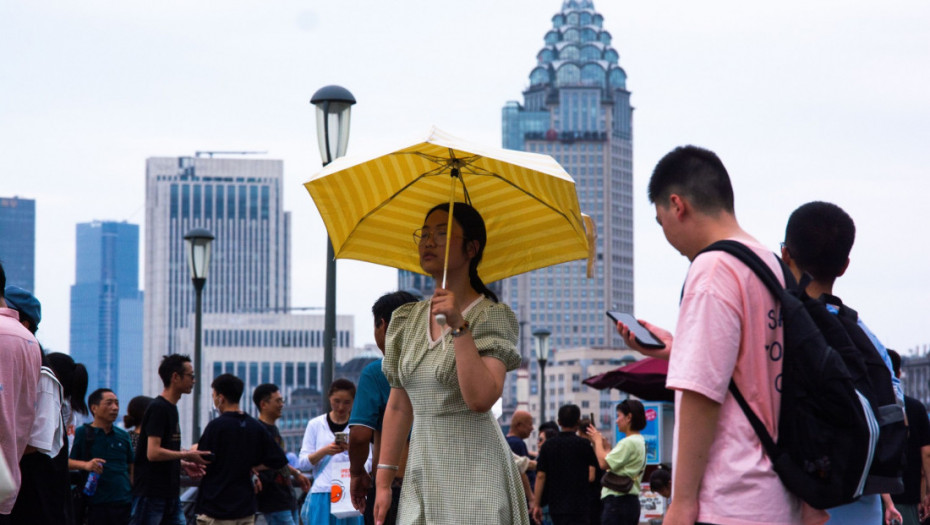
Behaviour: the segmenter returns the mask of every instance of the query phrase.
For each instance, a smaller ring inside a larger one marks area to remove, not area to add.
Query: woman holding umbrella
[[[468,204],[456,202],[451,206],[453,219],[449,228],[449,204],[438,205],[428,212],[421,228],[414,233],[422,269],[444,287],[437,287],[431,300],[405,305],[394,311],[387,335],[383,369],[392,388],[384,419],[381,455],[375,478],[376,488],[375,523],[382,523],[391,504],[391,491],[403,442],[410,436],[410,451],[399,505],[398,524],[473,523],[529,524],[520,478],[502,433],[490,410],[501,395],[506,372],[521,364],[516,348],[519,327],[513,312],[486,287],[477,273],[486,244],[486,227],[479,213]]]

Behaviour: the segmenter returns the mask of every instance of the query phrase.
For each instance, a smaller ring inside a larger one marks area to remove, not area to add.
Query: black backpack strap
[[[776,300],[780,302],[784,289],[771,269],[753,250],[738,241],[728,240],[718,241],[703,249],[699,254],[711,251],[723,251],[735,257],[752,270],[774,296]],[[729,384],[729,390],[743,411],[757,435],[770,459],[774,462],[780,455],[779,449],[762,421],[754,412],[732,379]],[[786,283],[792,286],[797,286],[793,276],[783,261],[779,258]]]
[[[764,424],[754,412],[739,390],[732,378],[729,384],[729,390],[743,411],[757,435],[764,448],[766,453],[773,462],[779,457],[780,453],[776,444]]]

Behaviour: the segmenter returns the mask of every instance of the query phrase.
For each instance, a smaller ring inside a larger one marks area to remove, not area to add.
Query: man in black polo
[[[589,505],[588,488],[590,483],[594,481],[597,459],[589,441],[577,435],[580,413],[579,406],[571,404],[560,407],[558,414],[558,422],[562,430],[555,438],[547,439],[539,451],[534,499],[533,519],[540,523],[542,516],[542,501],[548,499],[549,513],[554,525],[585,525],[589,523]]]
[[[196,509],[199,524],[228,523],[253,523],[257,507],[255,492],[251,477],[252,470],[281,469],[287,465],[286,455],[262,424],[240,410],[239,404],[244,388],[243,380],[231,374],[223,374],[216,377],[211,385],[213,392],[213,404],[221,414],[206,426],[197,448],[213,451],[215,458],[207,467],[199,488]]]

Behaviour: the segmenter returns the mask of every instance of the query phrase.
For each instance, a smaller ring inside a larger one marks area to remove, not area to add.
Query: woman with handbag
[[[607,452],[603,444],[600,432],[593,426],[589,427],[588,434],[592,439],[600,467],[607,471],[601,479],[602,488],[601,497],[603,504],[601,519],[601,525],[635,525],[639,523],[640,511],[639,497],[641,480],[646,464],[645,442],[640,432],[646,426],[645,409],[639,400],[626,399],[617,405],[617,428],[627,436],[617,443],[613,449]]]
[[[334,477],[338,480],[339,472],[333,468],[332,462],[345,462],[349,461],[347,440],[337,439],[336,433],[342,434],[348,431],[347,427],[356,391],[355,385],[347,379],[341,378],[333,381],[328,392],[331,411],[310,420],[305,431],[298,460],[298,469],[302,471],[313,471],[313,483],[300,511],[300,518],[305,525],[363,525],[363,517],[337,518],[331,515],[331,499],[332,481]]]

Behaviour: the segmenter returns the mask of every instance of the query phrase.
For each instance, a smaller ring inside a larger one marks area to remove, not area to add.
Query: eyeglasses
[[[445,230],[441,229],[437,231],[433,231],[425,228],[421,228],[413,231],[413,239],[416,245],[424,244],[427,240],[432,239],[434,243],[437,247],[445,246],[447,235]]]

